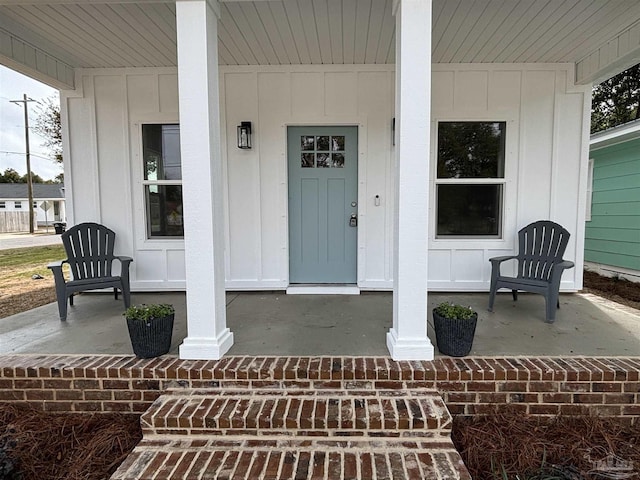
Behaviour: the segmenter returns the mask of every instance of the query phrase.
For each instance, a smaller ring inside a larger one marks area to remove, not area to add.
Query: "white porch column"
[[[219,5],[216,0],[176,0],[176,11],[179,97],[185,244],[187,326],[188,334],[180,348],[180,357],[186,359],[219,359],[233,345],[233,335],[226,325],[224,274],[224,261],[222,163],[220,144],[219,88],[217,42],[217,24],[219,13]]]
[[[393,326],[387,335],[387,345],[393,360],[432,360],[434,355],[434,349],[427,335],[427,258],[429,213],[428,209],[431,99],[431,0],[397,0],[396,5],[396,130],[398,137],[396,143],[396,177],[394,277],[393,304]]]

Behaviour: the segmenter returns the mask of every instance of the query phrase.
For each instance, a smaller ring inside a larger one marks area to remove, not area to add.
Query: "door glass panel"
[[[329,150],[330,137],[328,136],[319,136],[315,138],[317,143],[316,146],[317,151],[318,150]]]
[[[304,168],[313,168],[314,166],[314,154],[312,153],[302,153],[301,156],[301,167]]]
[[[345,156],[344,158],[345,142],[345,136],[313,136],[305,135],[300,137],[301,141],[301,168],[344,168]]]
[[[343,151],[345,147],[345,137],[343,136],[332,136],[331,139],[331,150],[334,151]]]
[[[316,158],[317,162],[317,167],[320,168],[327,168],[331,167],[331,165],[330,154],[326,153],[318,153]]]
[[[301,150],[306,151],[310,150],[314,150],[314,136],[301,136]]]
[[[333,153],[332,156],[332,166],[335,168],[343,168],[344,166],[344,154],[340,153]]]

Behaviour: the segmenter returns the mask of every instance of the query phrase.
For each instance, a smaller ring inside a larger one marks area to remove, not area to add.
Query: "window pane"
[[[328,151],[329,149],[329,145],[330,141],[328,136],[320,136],[316,137],[316,149],[319,150],[324,150]]]
[[[183,221],[182,186],[177,185],[145,185],[146,212],[148,237],[168,236],[184,236]]]
[[[314,168],[314,154],[312,153],[302,153],[301,156],[301,167],[304,168]]]
[[[316,157],[316,160],[317,168],[327,168],[331,167],[330,155],[327,153],[318,153]]]
[[[315,145],[314,138],[316,137],[310,136],[301,136],[301,150],[305,151],[314,150]]]
[[[438,127],[438,151],[437,178],[504,178],[505,150],[505,122],[439,122]]]
[[[179,125],[175,124],[146,124],[142,126],[143,148],[144,170],[145,180],[181,180],[181,167],[180,146]]]
[[[343,151],[345,148],[345,137],[343,136],[332,136],[331,139],[331,147],[332,151]]]
[[[501,236],[502,185],[441,185],[437,185],[437,236]]]

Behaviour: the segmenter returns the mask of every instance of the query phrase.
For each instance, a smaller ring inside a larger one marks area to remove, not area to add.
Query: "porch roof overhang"
[[[586,84],[603,80],[640,61],[640,2],[633,0],[608,1],[604,0],[515,0],[506,3],[498,0],[433,0],[432,61],[436,63],[574,63],[576,83]],[[164,67],[177,65],[176,44],[175,0],[0,0],[0,63],[60,89],[74,89],[74,69],[79,68],[144,67]],[[393,64],[395,60],[395,22],[393,16],[393,0],[223,0],[221,4],[218,41],[220,65],[361,64]]]

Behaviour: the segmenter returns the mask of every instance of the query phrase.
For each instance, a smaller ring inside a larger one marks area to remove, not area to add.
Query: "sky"
[[[0,65],[0,172],[4,172],[8,168],[14,168],[21,176],[26,173],[24,118],[23,104],[12,104],[9,100],[22,100],[23,94],[27,94],[29,98],[39,101],[58,94],[57,90],[5,67]],[[44,140],[33,132],[33,127],[36,118],[35,103],[29,103],[30,144],[31,156],[31,170],[46,180],[52,179],[62,171],[62,167],[54,163],[49,157],[48,149],[42,146]]]

